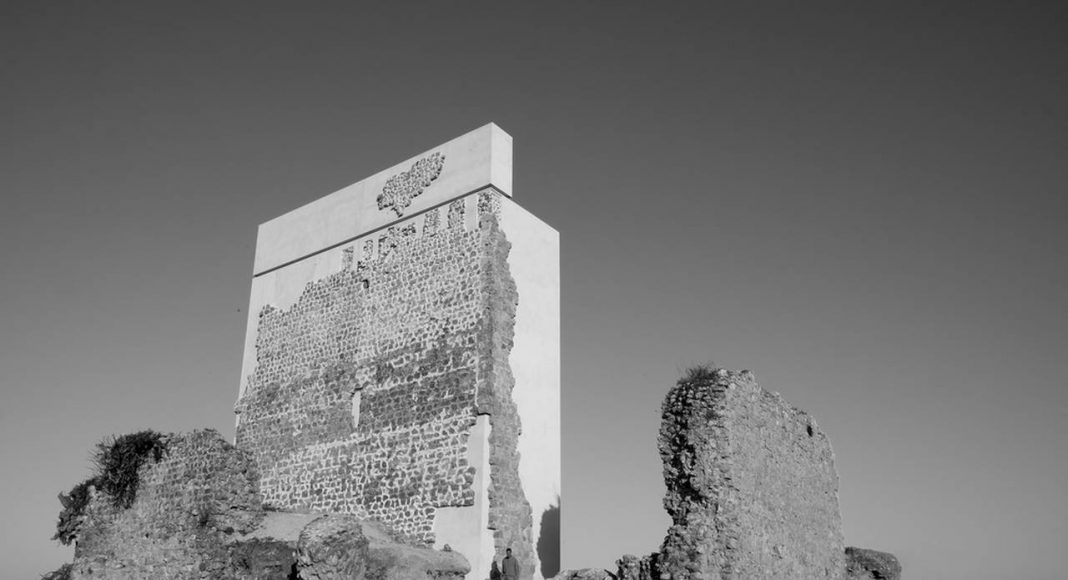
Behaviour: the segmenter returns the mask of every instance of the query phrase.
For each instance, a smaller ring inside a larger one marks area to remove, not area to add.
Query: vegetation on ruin
[[[89,487],[96,487],[96,478],[92,477],[74,486],[67,494],[60,493],[58,497],[62,506],[56,527],[56,532],[52,539],[59,540],[63,545],[68,545],[74,540],[86,508],[90,500]]]
[[[679,382],[680,384],[712,379],[715,378],[715,373],[720,368],[710,361],[709,362],[689,367],[685,372],[684,376]]]
[[[95,474],[76,485],[69,492],[58,494],[62,507],[53,539],[67,546],[75,539],[86,509],[91,499],[90,487],[104,493],[114,505],[124,509],[130,507],[136,497],[139,481],[139,470],[150,457],[153,462],[159,462],[166,453],[167,437],[163,434],[148,430],[116,437],[109,437],[97,444],[91,458]]]
[[[41,576],[41,580],[70,580],[72,572],[72,565],[68,563],[63,565],[56,570],[45,574]]]
[[[142,465],[151,457],[153,462],[160,462],[166,451],[166,436],[154,431],[147,430],[111,439],[107,439],[97,444],[97,449],[93,456],[93,463],[96,467],[99,489],[109,496],[116,506],[124,508],[130,507],[135,499],[139,481],[138,473]]]

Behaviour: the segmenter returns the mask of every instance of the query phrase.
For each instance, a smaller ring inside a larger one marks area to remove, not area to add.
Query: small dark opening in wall
[[[806,425],[806,431],[809,437],[813,437],[814,435],[814,431],[812,426],[810,425]]]
[[[368,279],[364,279],[361,283],[364,290],[369,289],[369,281]]]

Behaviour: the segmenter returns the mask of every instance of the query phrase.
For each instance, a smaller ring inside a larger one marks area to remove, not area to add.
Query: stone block
[[[301,531],[297,545],[299,577],[303,580],[363,580],[367,569],[368,551],[368,542],[362,532],[362,527],[358,519],[351,515],[336,514],[321,516],[310,523]]]
[[[580,569],[566,569],[559,572],[552,580],[616,580],[615,575],[607,570],[599,568],[584,568]]]
[[[873,550],[854,547],[847,547],[845,551],[846,563],[846,580],[901,580],[901,565],[893,554]]]

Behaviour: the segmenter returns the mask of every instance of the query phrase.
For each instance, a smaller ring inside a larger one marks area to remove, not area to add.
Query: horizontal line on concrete
[[[253,274],[254,278],[283,268],[311,257],[336,248],[388,228],[402,222],[439,208],[452,202],[486,190],[491,189],[501,195],[507,195],[491,183],[481,186],[462,194],[447,199],[437,204],[410,215],[404,216],[375,228],[302,256]]]

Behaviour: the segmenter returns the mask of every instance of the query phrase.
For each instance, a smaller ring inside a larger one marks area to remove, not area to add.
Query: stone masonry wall
[[[102,493],[94,493],[78,536],[72,578],[105,578],[119,580],[140,580],[144,578],[226,578],[227,552],[218,538],[254,529],[263,516],[257,489],[258,478],[255,465],[249,456],[234,447],[212,429],[169,438],[167,456],[158,463],[148,462],[141,468],[139,486],[134,503],[127,510],[117,507]]]
[[[267,306],[260,315],[256,345],[257,361],[235,409],[239,414],[236,444],[252,453],[261,474],[261,490],[266,504],[280,508],[350,513],[386,523],[407,540],[430,544],[436,508],[474,505],[474,467],[466,462],[468,439],[478,413],[490,413],[494,449],[514,450],[518,427],[506,377],[510,335],[493,349],[482,346],[500,337],[514,315],[515,293],[499,293],[494,285],[510,283],[506,261],[508,244],[496,223],[491,192],[471,197],[431,210],[421,219],[401,222],[372,239],[345,249],[343,270],[307,285],[297,302],[285,311]],[[525,505],[518,483],[517,461],[509,456],[490,463],[495,499],[491,498],[490,510],[512,513]],[[502,528],[530,524],[529,505],[525,522],[518,514],[502,520],[499,534],[513,535]]]
[[[510,246],[503,236],[491,236],[484,239],[482,275],[482,287],[487,296],[482,317],[479,340],[480,375],[486,388],[479,389],[478,411],[490,414],[490,454],[491,478],[489,490],[490,509],[488,526],[494,530],[495,554],[504,554],[509,547],[522,566],[521,577],[528,578],[534,575],[533,520],[531,507],[525,496],[519,474],[518,438],[521,431],[521,423],[517,407],[511,396],[515,382],[507,359],[513,345],[516,308],[518,299],[516,285],[508,270],[507,261]],[[495,230],[497,209],[494,196],[483,195],[478,199],[484,225]]]
[[[267,580],[351,578],[354,566],[369,579],[462,579],[471,568],[463,556],[396,542],[388,529],[375,522],[360,520],[349,514],[308,514],[264,510],[258,498],[256,466],[247,452],[237,449],[211,429],[167,437],[167,454],[158,462],[150,461],[139,470],[139,488],[129,508],[119,507],[105,494],[94,491],[78,532],[74,562],[59,577],[75,580]]]
[[[810,416],[788,404],[780,395],[762,390],[749,372],[699,371],[680,381],[665,398],[659,444],[668,491],[663,502],[672,520],[659,560],[660,571],[677,580],[696,578],[841,578],[844,570],[843,543],[837,493],[838,479],[829,441]]]

